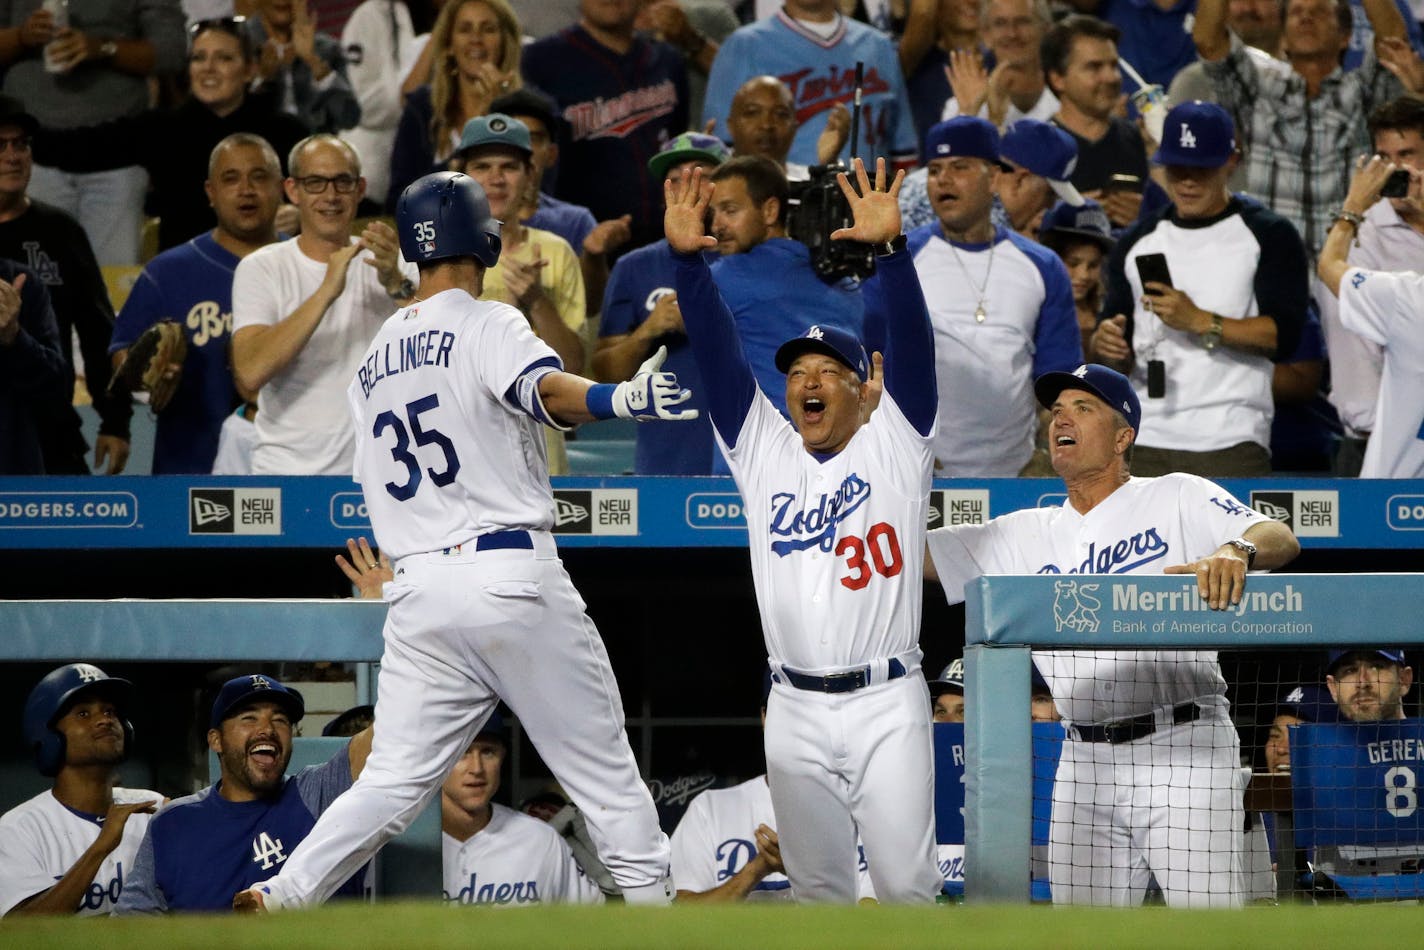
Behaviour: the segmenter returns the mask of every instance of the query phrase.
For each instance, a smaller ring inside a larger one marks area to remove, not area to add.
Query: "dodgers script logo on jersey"
[[[539,893],[537,882],[533,880],[510,882],[478,883],[476,873],[470,873],[468,886],[461,888],[454,896],[444,892],[444,899],[447,903],[478,904],[540,903],[542,899]]]
[[[1108,544],[1099,549],[1096,542],[1089,542],[1087,556],[1077,566],[1064,570],[1054,563],[1045,564],[1037,570],[1037,574],[1094,574],[1127,573],[1166,556],[1168,547],[1155,526]]]
[[[822,493],[815,506],[792,511],[798,499],[795,493],[776,493],[771,500],[773,516],[769,527],[770,535],[788,540],[772,540],[771,551],[780,556],[814,547],[829,552],[833,546],[837,526],[864,503],[871,495],[871,485],[855,473],[850,473],[834,493]]]
[[[118,903],[123,891],[124,881],[124,873],[123,862],[116,862],[114,875],[105,886],[96,880],[90,883],[85,891],[79,910],[102,910],[107,903],[110,907]],[[53,876],[56,882],[63,880],[63,874]]]

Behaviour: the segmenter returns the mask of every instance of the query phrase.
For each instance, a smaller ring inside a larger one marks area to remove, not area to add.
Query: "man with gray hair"
[[[289,158],[285,193],[298,210],[302,229],[295,239],[261,248],[242,260],[235,272],[232,294],[232,367],[238,390],[257,394],[256,444],[253,454],[253,474],[351,474],[354,436],[344,393],[367,347],[395,305],[412,298],[415,267],[400,261],[395,230],[383,222],[371,222],[355,240],[350,230],[365,189],[359,158],[347,143],[332,134],[316,134],[295,145]],[[372,253],[354,268],[353,260],[366,249]]]

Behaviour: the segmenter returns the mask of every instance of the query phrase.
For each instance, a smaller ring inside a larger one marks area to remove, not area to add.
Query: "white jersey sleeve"
[[[496,803],[488,826],[462,843],[447,833],[442,835],[444,898],[448,904],[483,904],[501,906],[540,903],[602,903],[604,895],[581,871],[564,841],[549,824]]]
[[[1416,273],[1389,273],[1353,268],[1347,270],[1340,283],[1339,316],[1345,328],[1379,345],[1388,347],[1400,332],[1417,332],[1417,326],[1409,326],[1424,320],[1420,307],[1424,302],[1424,275]]]
[[[0,917],[56,884],[98,838],[102,819],[72,811],[58,801],[49,789],[0,816]],[[128,817],[120,845],[105,858],[75,912],[82,916],[109,915],[122,893],[125,877],[130,871],[152,815],[138,813]],[[114,788],[115,803],[145,801],[161,804],[162,796],[149,790]]]

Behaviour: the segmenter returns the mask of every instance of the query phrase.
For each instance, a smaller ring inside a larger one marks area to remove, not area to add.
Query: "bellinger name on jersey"
[[[426,329],[392,342],[386,342],[383,348],[371,352],[358,370],[357,376],[364,396],[368,399],[374,387],[381,379],[424,366],[439,366],[448,369],[450,353],[455,341],[454,333],[444,330]]]

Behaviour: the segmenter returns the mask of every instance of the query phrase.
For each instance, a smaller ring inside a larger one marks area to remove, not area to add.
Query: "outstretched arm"
[[[884,386],[919,434],[927,435],[933,426],[938,402],[932,329],[920,282],[909,251],[901,249],[877,258],[877,276],[865,286],[867,312],[874,310],[885,322]],[[837,179],[853,211],[854,227],[833,232],[831,238],[863,241],[879,247],[901,235],[901,222],[898,195],[905,173],[899,171],[887,189],[885,161],[878,158],[873,189],[860,158],[853,163],[858,188],[853,188],[844,172]]]
[[[756,394],[757,384],[738,337],[733,318],[714,283],[701,252],[715,246],[715,240],[705,232],[706,211],[713,191],[712,183],[703,181],[702,169],[697,169],[677,183],[665,182],[665,232],[677,264],[676,289],[683,322],[704,383],[709,410],[716,429],[729,448],[734,446]]]

